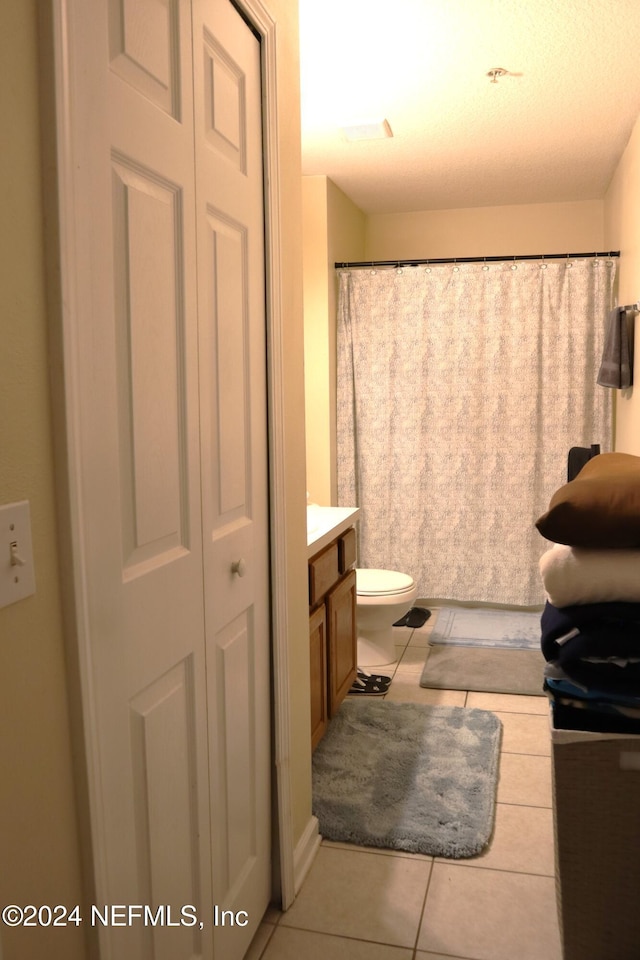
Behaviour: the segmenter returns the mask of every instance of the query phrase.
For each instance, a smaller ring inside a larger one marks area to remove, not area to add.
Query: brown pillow
[[[589,460],[574,479],[557,490],[551,499],[548,510],[535,524],[542,536],[551,541],[572,546],[588,548],[629,548],[640,547],[640,457],[622,453],[604,453]]]

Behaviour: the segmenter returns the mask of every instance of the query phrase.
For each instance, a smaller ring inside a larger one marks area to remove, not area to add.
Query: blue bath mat
[[[464,646],[517,649],[540,649],[540,613],[487,608],[464,608],[442,607],[437,610],[437,619],[429,639],[430,644],[451,644]]]
[[[488,844],[493,828],[502,723],[495,714],[484,710],[419,704],[347,699],[343,702],[313,756],[313,812],[319,820],[320,832],[325,839],[451,858],[469,857],[477,854]]]
[[[442,689],[465,690],[526,695],[542,695],[544,659],[540,646],[540,613],[515,611],[491,608],[456,608],[444,607],[439,609],[429,643],[426,661],[420,681],[422,687]]]

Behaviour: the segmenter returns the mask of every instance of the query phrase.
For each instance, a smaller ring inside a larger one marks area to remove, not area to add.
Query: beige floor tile
[[[423,630],[415,629],[408,645],[409,648],[420,648],[424,650],[428,649],[430,642],[431,630],[423,633],[424,627]]]
[[[418,942],[418,949],[476,960],[562,960],[556,912],[554,879],[547,877],[531,876],[492,870],[478,870],[467,866],[435,863]]]
[[[503,727],[501,752],[526,754],[542,756],[550,756],[551,750],[550,731],[548,717],[517,713],[505,713],[494,711],[501,721]]]
[[[425,648],[419,647],[413,647],[409,645],[405,649],[402,657],[398,665],[398,670],[408,673],[411,673],[419,678],[421,677],[423,671],[426,658],[425,652]]]
[[[262,960],[338,960],[411,960],[414,951],[409,949],[358,940],[337,937],[319,933],[296,929],[291,929],[280,926],[275,932],[264,955]]]
[[[387,674],[391,673],[392,668],[393,669],[397,670],[402,661],[403,657],[407,650],[409,646],[402,646],[395,644],[396,655],[397,657],[395,664],[387,665],[389,669],[382,670],[379,672],[386,672]]]
[[[406,627],[393,627],[392,630],[394,642],[395,645],[404,649],[410,642],[413,631]]]
[[[414,945],[432,863],[427,860],[377,855],[361,851],[355,852],[327,847],[322,845],[302,888],[292,906],[283,916],[278,929],[287,926],[407,947]]]
[[[479,856],[455,862],[469,866],[548,876],[554,877],[554,846],[552,809],[499,803],[496,807],[496,816],[494,832],[488,847]],[[437,862],[451,862],[438,860]]]
[[[367,674],[379,674],[393,678],[397,670],[403,651],[399,648],[396,647],[397,653],[397,659],[395,662],[384,664],[358,666],[358,669]]]
[[[468,960],[468,958],[453,957],[450,955],[446,955],[439,953],[437,954],[429,952],[417,951],[416,956],[416,960]]]
[[[397,673],[390,687],[385,699],[396,702],[410,702],[423,703],[429,705],[464,706],[466,694],[464,691],[455,691],[421,687],[415,675],[409,674]]]
[[[428,646],[430,638],[436,618],[432,612],[431,616],[422,627],[414,629],[409,645],[415,647],[424,647]]]
[[[498,803],[522,804],[529,806],[552,807],[551,762],[549,757],[502,753],[500,760],[499,778],[497,792]]]
[[[400,644],[396,642],[394,644],[396,655],[396,660],[390,663],[382,664],[377,664],[359,665],[364,672],[371,673],[377,673],[392,676],[400,663],[407,648],[406,644]]]
[[[421,859],[430,861],[434,860],[432,856],[391,849],[366,846],[322,839],[322,846],[354,852],[368,852],[377,855],[383,856],[404,857],[413,860]]]
[[[413,647],[425,647],[429,644],[429,639],[433,630],[433,626],[438,618],[432,609],[430,618],[420,627],[415,627],[413,631],[409,645]],[[422,603],[418,600],[415,607],[422,607],[423,610],[429,610],[427,603]]]
[[[282,915],[282,910],[277,906],[273,904],[270,904],[263,918],[263,922],[274,924],[278,923]]]
[[[499,712],[511,712],[529,714],[543,715],[548,718],[549,712],[549,701],[547,697],[541,696],[526,696],[511,694],[490,693],[470,691],[468,695],[467,706]]]
[[[411,688],[419,688],[419,679],[421,675],[421,668],[416,659],[415,653],[409,653],[409,648],[395,646],[398,658],[395,664],[373,666],[364,668],[367,672],[378,673],[392,678],[391,689],[397,686],[406,692],[406,696],[394,696],[390,699],[414,700]]]
[[[248,951],[245,955],[244,960],[260,960],[263,956],[264,951],[267,944],[274,931],[275,927],[271,924],[263,923],[259,927],[252,941]]]
[[[447,691],[421,687],[420,682],[426,657],[424,648],[408,646],[402,658],[398,664],[386,699],[397,702],[401,701],[423,703],[432,705],[465,706],[466,691]]]

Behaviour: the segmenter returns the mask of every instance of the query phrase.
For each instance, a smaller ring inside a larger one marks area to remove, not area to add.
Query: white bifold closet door
[[[131,960],[239,959],[244,954],[267,905],[270,891],[270,638],[264,248],[260,42],[229,0],[68,0],[76,263],[73,345],[77,390],[68,418],[77,445],[82,554],[76,560],[86,596],[83,691],[97,904],[148,905],[179,925],[138,921],[100,927],[101,956]]]

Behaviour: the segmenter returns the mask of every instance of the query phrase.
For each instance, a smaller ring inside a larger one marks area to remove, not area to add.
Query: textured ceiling
[[[394,212],[602,198],[640,112],[640,0],[300,0],[303,174],[326,174],[365,212]],[[338,128],[349,121],[387,118],[395,135],[390,140],[347,142]],[[510,72],[493,85],[485,74],[495,66]]]

